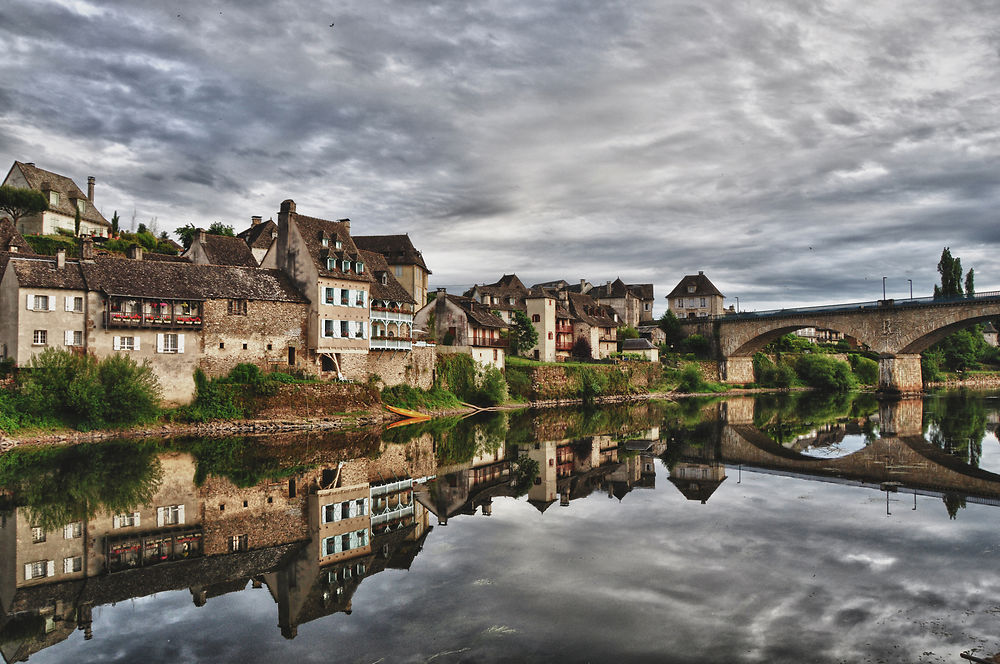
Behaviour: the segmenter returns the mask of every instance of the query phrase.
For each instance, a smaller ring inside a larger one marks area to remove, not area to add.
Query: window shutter
[[[121,337],[117,336],[113,336],[113,350],[118,351],[121,349]]]
[[[32,577],[32,566],[30,563],[24,565],[24,579],[29,581]]]
[[[55,560],[48,560],[46,566],[46,576],[55,576]]]
[[[64,333],[64,342],[66,346],[73,346],[73,331],[67,329]]]
[[[161,333],[156,334],[157,340],[157,353],[164,353],[164,339],[165,335]]]
[[[73,535],[72,524],[68,524],[64,526],[64,539],[72,539]]]
[[[48,310],[51,311],[55,311],[56,309],[56,297],[54,296],[49,296],[48,299]]]
[[[177,353],[181,354],[184,353],[184,334],[177,334]]]
[[[65,296],[65,311],[70,312],[74,311],[73,302],[73,297],[69,296]]]
[[[140,337],[138,336],[134,336],[133,338],[134,350],[139,352],[140,348]]]
[[[64,567],[63,572],[68,573],[72,572],[72,558],[64,558]]]
[[[133,525],[137,527],[140,526],[140,513],[138,512],[134,512],[133,515]]]
[[[29,310],[34,310],[34,301],[35,295],[30,293],[26,294],[26,308]]]
[[[114,515],[113,518],[113,529],[117,529],[121,527],[120,516],[118,515]]]
[[[178,506],[178,524],[185,524],[185,508],[183,504]]]
[[[157,514],[156,518],[158,527],[162,527],[164,524],[164,508],[159,506],[156,510]]]

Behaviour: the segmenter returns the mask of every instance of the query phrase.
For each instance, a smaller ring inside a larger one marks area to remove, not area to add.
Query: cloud
[[[1000,144],[996,127],[999,16],[981,2],[809,5],[794,2],[704,3],[669,2],[427,3],[412,6],[359,0],[318,7],[289,2],[177,3],[138,8],[124,1],[16,2],[0,7],[0,39],[8,46],[0,97],[0,158],[28,160],[81,181],[96,174],[98,206],[107,214],[135,207],[141,221],[156,216],[162,228],[219,220],[242,228],[255,213],[273,217],[282,199],[293,198],[304,213],[327,218],[351,217],[358,233],[409,232],[441,284],[482,283],[517,268],[532,282],[557,278],[654,282],[660,300],[684,274],[703,268],[726,293],[755,308],[871,298],[862,274],[914,279],[915,291],[929,294],[943,245],[973,264],[984,287],[1000,281],[995,257],[979,247],[995,240]]]

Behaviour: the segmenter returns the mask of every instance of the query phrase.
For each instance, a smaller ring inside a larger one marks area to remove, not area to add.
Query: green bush
[[[797,375],[808,385],[815,388],[832,391],[847,391],[856,387],[856,381],[848,364],[825,355],[808,354],[798,358],[795,367]]]
[[[462,404],[453,393],[441,387],[437,386],[427,391],[404,384],[384,388],[381,392],[382,403],[413,410],[448,410],[460,408]]]
[[[755,382],[761,386],[785,389],[789,387],[794,383],[796,376],[795,370],[783,361],[775,365],[764,353],[758,352],[753,356],[753,362]]]
[[[121,423],[149,421],[158,415],[161,392],[160,385],[149,363],[145,359],[141,365],[125,354],[114,354],[103,359],[98,366],[98,378],[104,391],[105,399],[104,419],[110,423]]]
[[[865,385],[877,385],[879,380],[879,370],[878,363],[873,360],[857,354],[851,354],[848,359],[852,370],[859,383]]]
[[[532,398],[532,380],[530,370],[519,366],[513,366],[508,362],[505,371],[505,377],[507,382],[509,393],[513,396],[526,399]]]
[[[692,334],[682,340],[679,345],[681,353],[689,353],[700,359],[704,359],[709,356],[711,348],[710,341],[702,335],[698,334]]]
[[[603,373],[588,367],[581,367],[577,373],[577,379],[578,381],[577,390],[584,403],[589,405],[593,403],[595,397],[604,394],[607,388],[608,382],[607,378]]]
[[[695,364],[688,364],[680,371],[680,381],[678,387],[679,392],[692,393],[704,391],[703,389],[704,383],[699,366]]]
[[[508,396],[508,391],[507,384],[501,371],[495,367],[489,366],[480,372],[477,381],[476,403],[483,405],[499,405],[505,402]]]

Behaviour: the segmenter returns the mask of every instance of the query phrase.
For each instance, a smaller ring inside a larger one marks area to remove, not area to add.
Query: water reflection
[[[457,519],[492,517],[496,500],[523,500],[537,516],[550,519],[549,509],[569,509],[594,495],[622,502],[632,491],[666,493],[704,507],[747,471],[885,491],[888,513],[890,494],[939,497],[952,519],[969,504],[1000,505],[1000,476],[979,468],[986,434],[997,414],[967,395],[880,404],[869,395],[787,394],[750,398],[654,402],[598,409],[523,411],[438,420],[389,430],[341,435],[122,442],[12,452],[3,457],[0,538],[0,652],[6,661],[19,661],[51,649],[80,629],[84,640],[114,639],[94,630],[94,609],[171,590],[188,591],[193,607],[214,606],[213,599],[250,590],[266,591],[280,636],[297,640],[300,628],[337,613],[350,614],[362,585],[386,570],[409,570],[434,529]],[[656,489],[657,466],[663,464],[669,484]]]

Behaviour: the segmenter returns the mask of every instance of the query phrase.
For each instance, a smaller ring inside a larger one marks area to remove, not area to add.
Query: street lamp
[[[886,298],[886,281],[887,277],[883,275],[882,279],[883,291],[883,302]]]
[[[913,292],[912,279],[907,279],[907,280],[909,284],[910,295],[910,299],[913,299]]]

